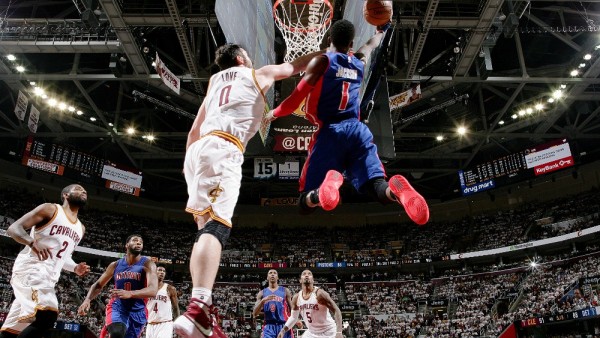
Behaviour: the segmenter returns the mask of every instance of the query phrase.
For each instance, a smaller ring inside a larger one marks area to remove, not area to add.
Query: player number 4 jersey
[[[148,323],[152,324],[170,321],[173,319],[172,312],[172,308],[171,299],[168,293],[168,285],[169,284],[165,283],[158,291],[154,298],[150,298],[147,304],[148,316]]]

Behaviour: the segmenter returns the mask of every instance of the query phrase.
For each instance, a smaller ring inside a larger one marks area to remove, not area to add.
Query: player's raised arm
[[[318,288],[316,296],[318,303],[326,306],[333,314],[334,319],[336,324],[336,337],[342,336],[343,325],[342,324],[342,315],[340,309],[327,292]]]
[[[385,34],[385,31],[390,27],[391,23],[389,23],[383,26],[377,27],[377,33],[371,37],[364,45],[360,47],[354,55],[360,60],[367,64],[372,51],[379,46]]]
[[[314,57],[323,54],[324,50],[315,52],[299,57],[291,62],[274,65],[267,65],[260,68],[255,71],[256,78],[262,90],[264,91],[268,90],[274,81],[278,81],[292,76],[306,70],[309,63]]]
[[[109,265],[104,272],[98,279],[90,288],[84,300],[78,309],[78,315],[86,315],[89,310],[91,300],[95,299],[99,295],[106,284],[112,279],[117,262],[116,261],[109,264]]]
[[[272,121],[273,120],[279,117],[290,115],[312,91],[316,84],[323,75],[329,65],[329,61],[327,57],[323,55],[319,55],[311,60],[302,79],[288,98],[287,98],[275,109],[269,112],[266,118]]]

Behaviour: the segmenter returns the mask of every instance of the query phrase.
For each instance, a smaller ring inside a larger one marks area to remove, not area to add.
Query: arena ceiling
[[[395,33],[389,53],[387,71],[390,95],[398,94],[412,84],[421,83],[422,99],[392,114],[396,158],[386,160],[388,174],[400,173],[409,176],[414,185],[429,198],[451,198],[458,195],[458,170],[555,139],[569,138],[576,162],[583,163],[598,159],[600,117],[599,91],[600,57],[599,43],[600,0],[578,1],[462,0],[394,0]],[[43,111],[36,137],[72,145],[80,149],[143,170],[146,196],[156,199],[184,199],[186,190],[181,171],[187,132],[204,95],[209,76],[218,70],[213,62],[215,47],[226,42],[215,13],[215,0],[93,0],[47,1],[7,0],[0,4],[0,138],[11,149],[17,149],[28,135],[27,126],[12,114],[19,90],[31,92],[33,82],[81,109],[84,115],[49,110]],[[255,181],[252,177],[254,153],[244,165],[243,202],[256,203],[259,197],[295,195],[296,183]],[[159,53],[171,70],[183,79],[181,96],[174,94],[161,82],[151,65],[154,52]],[[336,0],[334,19],[340,18],[346,2],[359,0]],[[278,60],[282,59],[281,37],[276,32],[275,47]],[[136,136],[129,136],[124,129],[133,124],[139,132]],[[466,135],[459,137],[455,132],[459,124],[468,128]],[[149,131],[157,138],[151,143],[139,136]],[[551,103],[547,102],[560,89],[562,96]],[[17,56],[17,61],[7,60],[8,53]],[[26,71],[18,72],[16,65],[22,65]],[[536,104],[544,105],[540,111],[535,109]]]

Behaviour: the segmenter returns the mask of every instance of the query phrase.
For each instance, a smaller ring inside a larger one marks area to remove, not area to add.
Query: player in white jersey
[[[146,338],[171,338],[173,334],[173,316],[178,317],[179,315],[179,309],[177,293],[173,286],[164,282],[166,274],[166,270],[164,266],[157,266],[158,287],[158,291],[155,297],[149,299],[147,304],[148,320],[148,324],[146,327]]]
[[[300,280],[302,288],[292,299],[292,310],[289,318],[279,333],[277,338],[283,338],[285,333],[291,329],[298,320],[298,315],[301,315],[308,330],[302,336],[302,338],[343,338],[342,329],[342,318],[340,309],[327,292],[319,288],[314,286],[314,278],[311,270],[304,270],[301,275]],[[333,311],[333,316],[329,313]]]
[[[58,302],[54,287],[59,279],[62,270],[68,270],[82,276],[89,272],[90,268],[83,262],[76,264],[71,257],[75,248],[82,239],[85,229],[78,219],[78,210],[87,202],[87,193],[84,188],[79,185],[74,184],[63,188],[61,195],[62,205],[49,203],[40,205],[17,220],[8,229],[8,234],[16,241],[27,246],[18,255],[13,266],[11,282],[15,297],[7,317],[0,330],[0,337],[38,338],[44,336],[53,325],[58,316]]]
[[[290,63],[268,65],[255,70],[245,50],[238,45],[227,44],[217,49],[215,61],[222,70],[211,77],[207,93],[188,135],[184,165],[184,173],[188,189],[189,198],[186,207],[186,211],[193,214],[199,230],[190,259],[190,269],[193,285],[190,303],[185,313],[174,321],[174,332],[185,338],[203,337],[207,336],[220,338],[225,337],[215,318],[215,309],[212,305],[212,290],[219,266],[222,249],[229,237],[233,211],[238,198],[242,175],[243,152],[248,142],[258,130],[266,110],[265,93],[275,81],[286,78],[305,70],[309,61],[320,52],[310,54],[299,58]]]

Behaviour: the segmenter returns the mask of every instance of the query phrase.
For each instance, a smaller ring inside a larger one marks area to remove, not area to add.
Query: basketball
[[[363,13],[366,21],[370,24],[376,26],[384,25],[391,19],[393,12],[393,8],[392,1],[374,0],[366,0],[363,9]]]

